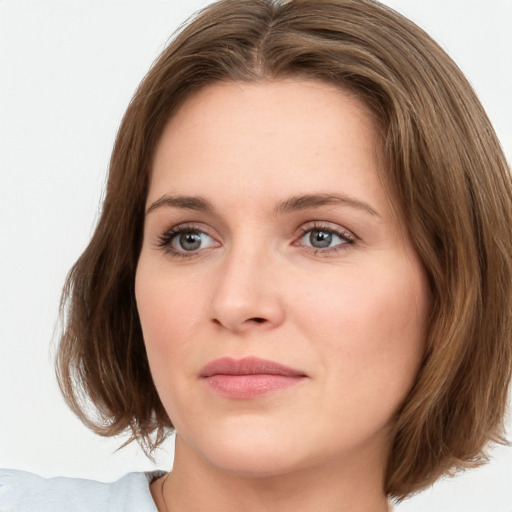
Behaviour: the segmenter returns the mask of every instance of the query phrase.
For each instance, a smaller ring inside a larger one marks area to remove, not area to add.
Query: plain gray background
[[[0,256],[0,466],[24,469],[47,476],[60,475],[85,477],[108,481],[134,470],[149,470],[155,467],[134,445],[113,454],[122,440],[102,439],[89,432],[65,407],[54,379],[51,340],[57,316],[59,296],[66,273],[85,246],[92,231],[101,197],[109,156],[120,119],[138,83],[179,24],[207,2],[199,0],[136,0],[132,1],[94,0],[83,2],[76,0],[0,0],[0,217],[1,221]],[[391,0],[385,1],[423,27],[447,50],[471,80],[495,126],[510,162],[512,154],[512,0]],[[399,512],[512,512],[512,448],[500,448],[492,452],[493,461],[488,466],[436,484],[433,488],[397,507]],[[157,455],[156,467],[169,468],[172,458],[172,438]],[[512,420],[508,428],[512,437]]]

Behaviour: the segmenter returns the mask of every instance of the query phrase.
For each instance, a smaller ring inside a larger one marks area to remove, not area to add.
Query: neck
[[[160,512],[231,512],[243,510],[247,512],[309,512],[313,510],[317,512],[388,512],[388,502],[382,487],[386,457],[384,453],[377,457],[358,451],[357,457],[348,455],[341,464],[339,459],[290,471],[283,474],[262,476],[243,476],[218,468],[200,456],[177,434],[174,466],[171,473],[154,484],[152,492]]]

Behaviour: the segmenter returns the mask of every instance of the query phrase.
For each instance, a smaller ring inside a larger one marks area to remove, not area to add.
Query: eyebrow
[[[274,210],[276,214],[288,213],[307,209],[316,208],[327,205],[342,205],[351,207],[368,213],[375,216],[380,216],[376,210],[367,203],[348,196],[337,194],[321,194],[310,194],[293,196],[285,200],[278,203]],[[186,209],[205,212],[210,212],[214,210],[213,206],[209,201],[202,197],[198,196],[175,196],[163,195],[149,206],[146,211],[146,215],[163,206],[182,209]]]
[[[375,209],[365,202],[351,197],[340,194],[310,194],[304,195],[293,196],[284,201],[280,202],[277,206],[275,210],[276,213],[285,213],[319,207],[326,205],[342,205],[347,206],[364,211],[374,216],[381,217]]]
[[[149,206],[146,211],[146,215],[157,209],[164,206],[199,211],[213,211],[213,205],[207,200],[199,196],[175,196],[163,195]]]

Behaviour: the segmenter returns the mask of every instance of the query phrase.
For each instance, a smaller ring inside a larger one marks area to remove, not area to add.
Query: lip
[[[247,357],[240,359],[236,359],[228,357],[223,357],[207,364],[200,372],[200,376],[215,393],[227,398],[240,399],[255,398],[291,387],[305,380],[307,376],[303,371],[286,366],[276,362],[255,357]]]

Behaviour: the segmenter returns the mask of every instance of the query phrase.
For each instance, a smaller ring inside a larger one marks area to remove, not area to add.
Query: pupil
[[[201,242],[201,235],[197,232],[188,232],[182,233],[179,237],[179,242],[181,246],[184,250],[189,251],[195,250],[200,248]]]
[[[331,244],[332,240],[332,234],[326,231],[318,230],[312,230],[310,237],[310,242],[313,247],[320,248],[326,248]]]

